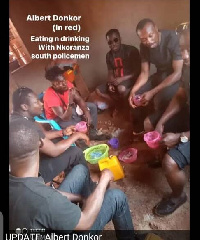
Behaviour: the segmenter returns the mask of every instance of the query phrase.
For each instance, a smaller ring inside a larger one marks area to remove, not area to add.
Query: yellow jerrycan
[[[114,176],[114,181],[124,178],[124,172],[122,167],[117,157],[118,156],[112,155],[110,156],[105,158],[98,161],[98,163],[100,170],[101,171],[106,168],[110,170],[110,172],[111,170]]]

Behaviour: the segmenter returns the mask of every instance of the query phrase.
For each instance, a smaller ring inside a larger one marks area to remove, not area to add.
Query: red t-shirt
[[[51,87],[49,87],[45,92],[43,99],[44,103],[44,108],[45,114],[47,119],[54,119],[57,117],[53,111],[52,108],[53,107],[61,106],[65,112],[65,109],[66,111],[69,101],[69,90],[68,90],[66,91],[62,94],[55,92],[55,90]],[[68,80],[67,84],[68,88],[69,89],[73,88],[75,86],[70,82]],[[64,100],[64,104],[63,102]]]

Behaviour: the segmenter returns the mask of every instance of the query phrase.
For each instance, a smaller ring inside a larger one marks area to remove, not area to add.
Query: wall
[[[12,101],[12,95],[13,93],[18,87],[14,79],[13,78],[11,73],[9,71],[9,115],[12,111],[12,106],[13,108]]]
[[[82,27],[81,35],[90,37],[90,60],[80,60],[79,62],[83,76],[88,87],[92,88],[97,84],[106,78],[107,70],[105,60],[105,54],[109,49],[105,39],[105,33],[111,28],[118,28],[121,34],[123,43],[134,45],[139,48],[139,40],[135,32],[135,28],[140,19],[145,17],[152,18],[157,24],[158,28],[174,29],[179,23],[190,20],[189,0],[103,0],[25,0],[10,0],[10,17],[19,33],[27,48],[30,53],[37,52],[37,44],[29,41],[32,34],[39,36],[39,35],[52,36],[52,22],[35,22],[31,23],[26,21],[27,14],[50,15],[48,14],[67,15],[82,15],[81,27]],[[38,93],[45,89],[50,84],[44,78],[44,66],[50,60],[33,60],[32,63],[17,71],[13,75],[17,83],[21,85],[26,85],[34,89]],[[55,34],[64,34],[62,31]]]

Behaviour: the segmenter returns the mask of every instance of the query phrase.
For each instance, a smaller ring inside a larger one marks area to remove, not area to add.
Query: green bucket
[[[109,146],[106,144],[100,144],[98,145],[93,146],[89,148],[88,148],[85,150],[83,152],[85,156],[86,161],[87,161],[92,164],[97,164],[99,160],[103,159],[104,158],[108,157]]]

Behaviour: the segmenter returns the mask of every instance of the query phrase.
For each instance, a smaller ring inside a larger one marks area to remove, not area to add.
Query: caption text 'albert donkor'
[[[81,17],[82,16],[76,16],[68,15],[66,16],[52,15],[53,16],[49,15],[42,16],[34,15],[27,15],[27,21],[80,21]],[[80,32],[81,29],[80,24],[72,25],[70,25],[64,26],[64,30],[62,25],[55,24],[51,27],[53,27],[53,32],[58,31],[67,30],[71,31],[71,30],[75,31]]]

